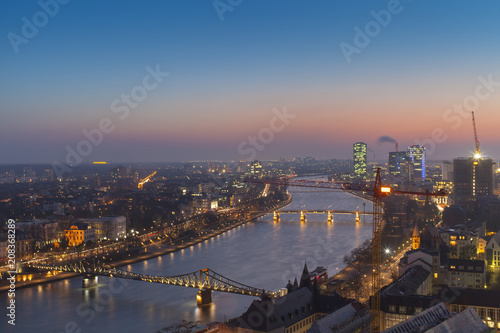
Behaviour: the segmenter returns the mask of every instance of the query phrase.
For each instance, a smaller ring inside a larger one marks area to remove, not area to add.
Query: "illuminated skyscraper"
[[[408,154],[410,167],[410,181],[425,181],[426,175],[426,164],[425,147],[418,145],[413,145],[408,148]]]
[[[453,181],[454,185],[453,194],[454,203],[466,209],[472,209],[475,201],[478,197],[492,196],[494,189],[494,178],[493,159],[486,157],[477,158],[471,157],[469,158],[458,158],[453,160]]]
[[[367,179],[367,144],[362,142],[358,142],[353,145],[353,150],[354,172],[354,176],[357,178]]]
[[[252,162],[251,161],[250,172],[253,175],[261,175],[262,171],[262,164],[258,161],[256,160]]]
[[[389,173],[395,176],[400,176],[406,179],[408,178],[408,157],[407,152],[403,151],[398,151],[394,152],[390,152],[388,162],[388,169]]]

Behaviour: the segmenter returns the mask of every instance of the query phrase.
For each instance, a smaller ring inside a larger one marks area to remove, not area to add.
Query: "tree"
[[[366,240],[364,243],[354,249],[348,254],[344,256],[343,261],[348,267],[352,267],[355,271],[358,277],[360,277],[362,269],[371,263],[371,254],[369,246],[370,246],[370,240]]]

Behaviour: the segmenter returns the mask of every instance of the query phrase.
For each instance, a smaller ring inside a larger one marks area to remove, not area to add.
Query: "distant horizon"
[[[131,164],[175,164],[198,163],[250,163],[253,161],[237,160],[190,160],[188,161],[111,161],[101,164],[96,164],[93,162],[83,162],[78,165],[72,167],[88,166],[103,167],[103,166]],[[11,166],[51,166],[50,162],[31,163],[27,162],[16,162],[12,163],[1,163],[0,167]],[[347,158],[334,157],[330,158],[318,158],[311,156],[298,156],[294,158],[313,158],[318,161],[343,160],[353,160],[353,157]],[[439,163],[445,161],[451,162],[455,159],[466,158],[472,158],[473,155],[469,156],[459,156],[449,159],[427,159],[426,163]],[[256,161],[263,162],[279,162],[281,159],[256,159]],[[375,160],[367,158],[367,162],[388,163],[387,159],[382,160],[380,159]],[[285,159],[284,162],[293,162],[293,158]],[[497,160],[491,156],[483,155],[483,157],[491,158],[495,161]]]

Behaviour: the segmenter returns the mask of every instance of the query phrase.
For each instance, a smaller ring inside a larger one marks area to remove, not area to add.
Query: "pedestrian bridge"
[[[29,268],[40,271],[57,271],[84,274],[83,283],[83,287],[88,287],[97,285],[97,276],[104,276],[136,280],[145,282],[156,283],[199,289],[197,299],[200,306],[211,302],[211,291],[217,291],[259,297],[265,295],[272,297],[278,296],[276,292],[267,291],[263,289],[252,287],[232,280],[208,268],[186,274],[170,276],[155,276],[136,273],[113,267],[109,265],[95,261],[85,260],[62,265],[58,265],[43,263],[33,263],[28,265]]]
[[[343,210],[309,210],[303,209],[301,210],[278,210],[277,212],[280,214],[302,214],[300,213],[309,214],[349,214],[353,215],[357,214],[362,215],[373,215],[373,212],[363,212],[359,211]]]

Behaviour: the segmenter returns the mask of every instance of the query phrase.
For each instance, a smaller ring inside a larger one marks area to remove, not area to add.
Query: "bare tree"
[[[348,254],[344,256],[343,261],[348,267],[352,267],[354,269],[358,276],[361,276],[362,271],[366,266],[370,264],[371,260],[370,245],[370,240],[367,240],[362,244],[354,249]]]

